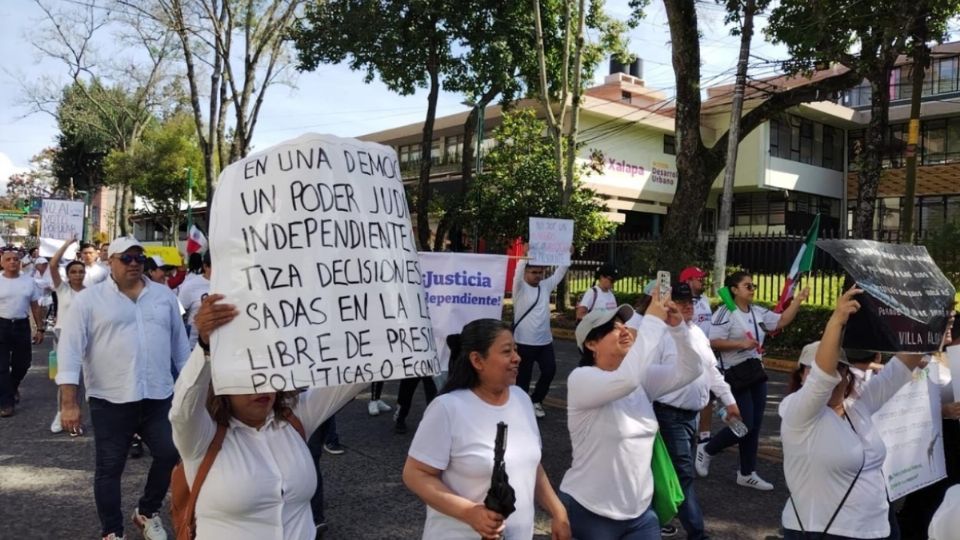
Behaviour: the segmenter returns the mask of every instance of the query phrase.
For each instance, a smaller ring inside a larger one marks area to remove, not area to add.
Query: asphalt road
[[[55,413],[56,387],[47,377],[46,359],[52,341],[49,335],[44,344],[34,349],[33,366],[21,388],[22,400],[14,417],[0,420],[0,538],[41,538],[54,539],[99,538],[99,525],[93,499],[94,444],[90,434],[77,438],[49,433],[49,425]],[[337,416],[338,431],[347,452],[340,456],[324,455],[321,459],[327,503],[327,518],[330,525],[329,539],[419,539],[425,513],[423,504],[402,485],[401,472],[407,448],[424,407],[422,393],[418,392],[408,424],[411,428],[408,435],[394,435],[391,413],[369,418],[366,411],[366,394],[346,406]],[[777,487],[771,492],[761,492],[735,485],[737,462],[735,449],[714,458],[710,477],[698,480],[696,490],[706,516],[708,533],[717,540],[778,538],[780,515],[787,497],[780,461],[776,407],[782,398],[786,380],[785,374],[772,373],[758,473]],[[558,372],[546,405],[547,415],[540,423],[543,447],[543,464],[556,488],[570,462],[570,446],[564,407],[566,376],[578,361],[574,344],[567,341],[556,341]],[[132,512],[145,479],[150,457],[128,461],[123,483],[124,514]],[[392,405],[396,398],[397,382],[387,383],[383,398]],[[549,522],[543,514],[538,517],[538,531],[549,533]],[[130,527],[126,537],[137,538]]]

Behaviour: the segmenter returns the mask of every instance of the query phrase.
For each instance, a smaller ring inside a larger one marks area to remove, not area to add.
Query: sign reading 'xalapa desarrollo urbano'
[[[923,246],[889,244],[866,240],[821,240],[816,245],[831,254],[864,292],[857,299],[863,308],[849,318],[844,335],[843,347],[885,352],[910,352],[925,353],[938,350],[954,303],[955,289],[939,269]]]
[[[212,335],[212,373],[215,392],[225,394],[269,392],[431,375],[439,372],[436,350],[408,208],[394,150],[382,145],[324,135],[308,134],[261,151],[227,167],[223,172],[213,201],[210,240],[213,269],[211,291],[224,294],[240,311],[238,318]]]

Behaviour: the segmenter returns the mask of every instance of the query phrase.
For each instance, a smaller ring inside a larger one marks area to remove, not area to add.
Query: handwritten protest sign
[[[571,261],[571,248],[573,240],[573,230],[574,224],[573,220],[532,217],[529,220],[529,249],[528,254],[531,260],[529,264],[549,266],[569,266]]]
[[[939,349],[954,300],[955,289],[936,265],[923,246],[887,244],[868,240],[820,240],[817,245],[832,255],[864,292],[857,298],[863,308],[849,319],[844,336],[843,347],[894,353],[901,351],[927,353]]]
[[[501,319],[508,257],[500,255],[493,255],[462,253],[444,253],[422,252],[420,257],[429,308],[442,371],[448,371],[450,351],[446,344],[446,336],[460,332],[469,321],[485,318]]]
[[[890,499],[895,500],[944,478],[946,474],[943,446],[939,389],[930,381],[939,378],[937,363],[931,363],[926,369],[915,371],[913,381],[904,386],[878,411],[873,415],[873,421],[886,447],[886,457],[883,468]]]
[[[240,311],[238,318],[212,335],[212,373],[215,392],[226,394],[269,392],[434,375],[440,370],[410,218],[395,151],[387,146],[324,135],[308,134],[267,149],[232,164],[222,174],[213,202],[209,240],[213,266],[211,290],[225,295]]]
[[[80,201],[49,199],[43,199],[41,210],[40,255],[46,257],[52,257],[64,242],[74,237],[83,238],[84,203]],[[65,259],[71,259],[75,257],[76,245],[72,245],[66,252]]]

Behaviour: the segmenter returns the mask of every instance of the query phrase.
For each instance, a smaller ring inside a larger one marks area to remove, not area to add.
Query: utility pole
[[[743,18],[739,56],[731,106],[731,116],[729,129],[726,165],[724,174],[723,189],[716,236],[712,285],[713,290],[724,281],[733,201],[733,191],[739,142],[740,124],[742,113],[751,40],[753,32],[753,21],[756,5],[756,0],[745,0],[743,7]]]

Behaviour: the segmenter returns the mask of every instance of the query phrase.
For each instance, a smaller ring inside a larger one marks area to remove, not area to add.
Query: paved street
[[[72,438],[64,434],[54,435],[47,429],[55,411],[56,387],[47,377],[46,360],[51,342],[50,335],[42,346],[35,348],[33,368],[22,386],[23,398],[15,417],[0,420],[0,538],[98,538],[99,528],[92,493],[94,453],[92,436]],[[348,453],[340,456],[325,455],[322,459],[330,528],[329,539],[419,539],[424,510],[422,503],[405,489],[401,481],[402,466],[413,431],[403,436],[393,434],[390,413],[373,418],[366,415],[366,396],[361,396],[337,415],[338,430]],[[700,480],[696,487],[707,518],[707,528],[714,539],[762,539],[776,536],[786,492],[778,457],[776,409],[785,388],[785,374],[772,373],[770,394],[758,473],[776,485],[776,491],[763,493],[735,485],[736,453],[731,451],[715,458],[709,478]],[[541,422],[544,466],[556,487],[570,462],[570,445],[563,408],[566,376],[577,363],[574,343],[560,340],[556,344],[560,367],[547,407],[548,416]],[[150,460],[129,460],[124,479],[124,511],[128,515],[134,507]],[[409,422],[412,429],[423,410],[422,394],[418,393]],[[391,404],[396,400],[396,382],[386,384],[383,398]],[[538,530],[548,532],[548,522],[540,520]]]

